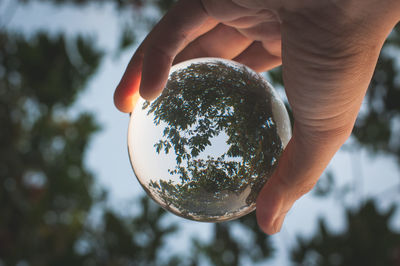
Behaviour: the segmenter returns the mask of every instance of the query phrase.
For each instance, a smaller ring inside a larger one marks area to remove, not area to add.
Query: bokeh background
[[[133,52],[145,35],[175,1],[164,0],[0,0],[0,265],[36,266],[49,265],[267,265],[400,265],[400,25],[396,27],[387,40],[351,138],[334,158],[313,191],[299,200],[288,215],[281,233],[267,237],[257,227],[254,214],[229,222],[216,224],[198,223],[184,220],[162,210],[145,196],[131,169],[127,152],[127,137],[128,115],[120,113],[113,107],[112,94]],[[265,74],[284,98],[280,68]]]

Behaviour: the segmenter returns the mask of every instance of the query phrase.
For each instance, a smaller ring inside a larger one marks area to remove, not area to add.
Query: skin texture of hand
[[[296,1],[274,0],[180,0],[155,27],[140,46],[132,58],[123,77],[114,94],[114,100],[118,109],[124,112],[131,112],[140,93],[145,99],[152,100],[160,94],[166,82],[171,65],[184,60],[200,57],[219,57],[238,61],[261,73],[282,64],[284,85],[295,119],[293,135],[281,158],[276,171],[261,191],[257,200],[257,219],[260,227],[266,234],[274,234],[280,230],[285,216],[296,200],[312,189],[333,156],[349,136],[371,78],[382,46],[387,36],[400,19],[400,0],[381,0],[314,0]]]

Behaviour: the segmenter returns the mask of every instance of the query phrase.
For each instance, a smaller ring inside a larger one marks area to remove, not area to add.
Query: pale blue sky
[[[110,204],[121,211],[135,212],[137,206],[133,200],[143,193],[141,188],[134,175],[129,162],[127,147],[127,133],[129,116],[118,112],[114,107],[112,99],[113,92],[134,50],[133,46],[118,57],[113,54],[108,55],[96,75],[90,82],[88,88],[81,96],[76,106],[77,110],[89,110],[96,113],[96,118],[104,129],[94,137],[86,157],[86,163],[98,178],[99,183],[110,190]],[[118,15],[112,6],[102,7],[95,5],[78,9],[71,7],[60,10],[41,4],[32,4],[18,8],[7,27],[30,33],[37,29],[45,29],[55,33],[61,30],[67,32],[72,36],[78,33],[87,34],[94,37],[94,44],[112,52],[117,45],[118,33]],[[399,170],[394,159],[383,156],[377,156],[371,157],[366,150],[354,152],[341,150],[334,158],[328,168],[336,174],[336,183],[340,185],[349,183],[357,188],[349,197],[342,200],[356,207],[359,199],[378,194],[382,208],[387,208],[391,202],[400,203]],[[313,232],[316,227],[316,217],[322,216],[326,217],[330,228],[337,230],[343,227],[343,210],[338,201],[332,198],[324,199],[317,198],[309,194],[298,201],[288,215],[281,233],[271,237],[278,250],[276,257],[269,265],[287,265],[287,251],[293,244],[297,234],[307,235]],[[185,220],[171,215],[168,220],[178,222],[183,229],[176,238],[186,238],[190,236],[196,236],[203,239],[208,237],[210,225]],[[398,210],[394,224],[400,231],[400,214]],[[0,13],[4,11],[4,6],[14,0],[0,1]],[[176,245],[173,250],[184,250],[185,245]],[[238,230],[234,233],[245,239],[242,233]],[[398,189],[387,189],[397,185]],[[0,26],[3,24],[0,14]]]

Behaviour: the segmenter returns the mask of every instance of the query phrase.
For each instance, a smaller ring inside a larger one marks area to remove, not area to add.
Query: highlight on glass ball
[[[258,193],[274,171],[280,156],[291,136],[291,128],[288,114],[283,103],[269,83],[261,76],[247,67],[236,62],[214,58],[200,58],[177,64],[171,68],[168,81],[161,95],[151,102],[139,99],[131,116],[128,135],[128,147],[130,159],[135,175],[148,195],[165,209],[179,216],[196,221],[209,222],[217,222],[235,219],[247,214],[255,209],[255,203]]]

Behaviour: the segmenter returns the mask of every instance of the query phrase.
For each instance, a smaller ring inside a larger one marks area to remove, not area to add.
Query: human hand
[[[254,0],[181,0],[166,15],[151,32],[135,53],[114,95],[115,104],[121,111],[130,112],[140,94],[145,98],[150,100],[158,96],[164,87],[172,63],[198,57],[210,56],[231,59],[245,64],[259,72],[266,71],[282,63],[284,85],[295,119],[293,136],[281,157],[276,171],[261,191],[257,200],[257,218],[260,226],[267,234],[274,234],[280,230],[284,217],[295,201],[313,187],[335,153],[349,136],[373,72],[383,42],[400,17],[400,4],[398,0],[390,0],[383,2],[376,0],[366,0],[362,2],[351,0],[332,0],[292,2],[277,0],[258,1]]]

